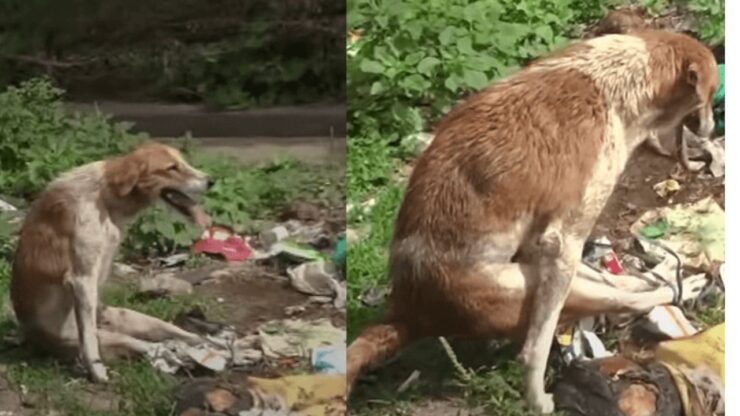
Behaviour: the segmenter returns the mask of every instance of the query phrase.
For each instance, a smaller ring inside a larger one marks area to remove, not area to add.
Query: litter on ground
[[[646,238],[659,240],[675,251],[681,256],[683,264],[700,269],[710,268],[714,262],[724,263],[724,240],[725,236],[724,221],[724,210],[711,198],[706,198],[691,204],[682,204],[660,208],[647,212],[631,226],[631,232],[636,235],[640,235]]]
[[[312,349],[319,347],[346,343],[346,332],[342,329],[336,328],[328,318],[311,321],[305,321],[294,319],[288,319],[269,322],[260,326],[258,330],[260,344],[265,356],[270,358],[289,357],[309,357]]]

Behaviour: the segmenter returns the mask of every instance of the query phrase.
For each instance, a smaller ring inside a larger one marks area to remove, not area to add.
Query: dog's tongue
[[[203,207],[196,204],[191,207],[190,209],[193,220],[197,225],[204,228],[208,228],[211,224],[211,219],[205,211]]]

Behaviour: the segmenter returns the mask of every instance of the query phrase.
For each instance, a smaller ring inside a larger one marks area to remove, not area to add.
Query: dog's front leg
[[[531,307],[530,320],[525,341],[520,357],[525,367],[525,378],[526,400],[531,409],[547,415],[555,410],[552,395],[545,393],[544,378],[550,349],[559,317],[578,267],[580,256],[581,239],[563,234],[559,224],[552,224],[543,234],[540,241],[540,255],[537,263],[540,280],[537,285]]]
[[[66,280],[74,299],[74,308],[75,316],[79,337],[79,346],[83,363],[89,372],[91,379],[96,382],[108,382],[107,370],[101,359],[97,332],[96,311],[98,295],[98,288],[96,276],[92,275],[71,275]]]

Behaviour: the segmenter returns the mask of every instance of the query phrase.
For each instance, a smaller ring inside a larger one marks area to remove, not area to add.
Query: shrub
[[[347,63],[349,154],[369,154],[383,157],[378,148],[384,146],[396,147],[408,135],[420,131],[427,122],[446,112],[460,96],[482,88],[527,60],[565,43],[575,21],[577,0],[412,0],[401,2],[390,0],[349,0],[348,5],[348,26],[360,40],[349,42]],[[354,186],[366,186],[387,174],[388,163],[378,162],[374,172],[368,172],[368,163],[348,165],[350,178],[362,178],[363,184],[350,183],[350,194],[354,193]],[[386,153],[394,156],[393,148]]]
[[[144,139],[144,135],[131,135],[126,124],[112,124],[107,117],[100,114],[70,115],[63,110],[61,101],[62,91],[53,87],[47,79],[34,79],[0,93],[0,194],[24,198],[29,201],[52,179],[64,171],[89,162],[106,158],[129,151]],[[203,204],[216,223],[245,228],[253,220],[271,214],[289,201],[305,196],[330,199],[334,203],[338,198],[334,192],[343,188],[342,183],[326,181],[325,177],[336,177],[337,173],[327,168],[326,172],[287,161],[277,162],[260,166],[243,166],[222,157],[205,156],[190,144],[183,149],[192,163],[206,171],[217,180]],[[196,229],[172,210],[158,206],[145,212],[131,227],[124,245],[130,254],[160,255],[187,247],[197,234]],[[0,217],[0,250],[7,244],[7,228]]]

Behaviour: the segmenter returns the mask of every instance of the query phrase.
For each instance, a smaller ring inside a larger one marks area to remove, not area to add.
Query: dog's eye
[[[178,166],[177,164],[173,164],[167,167],[168,172],[169,171],[176,171],[178,170]]]

